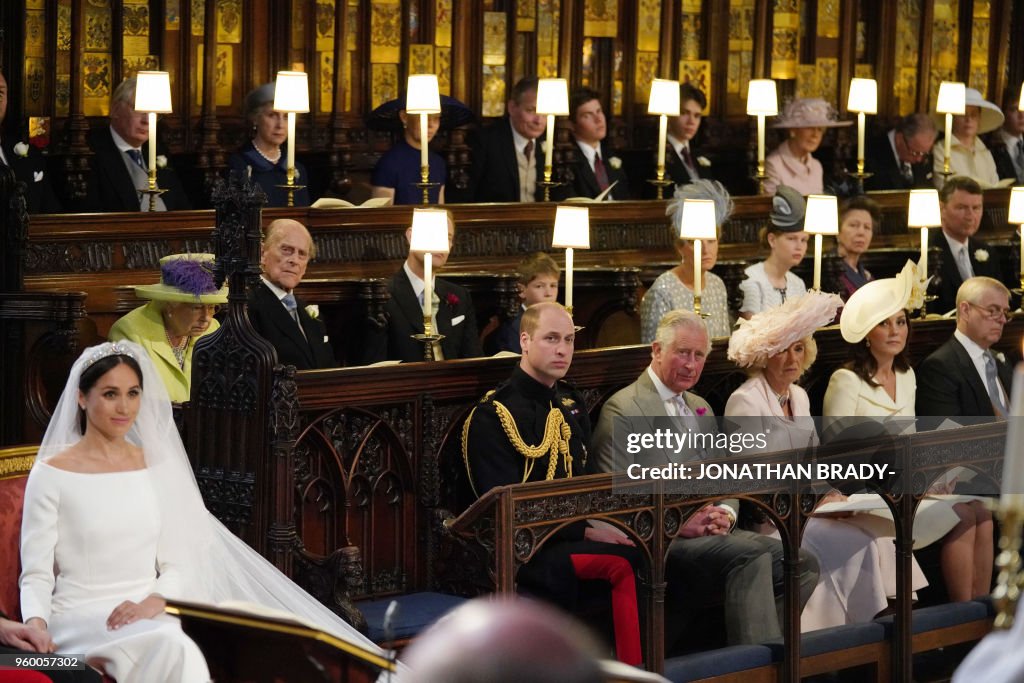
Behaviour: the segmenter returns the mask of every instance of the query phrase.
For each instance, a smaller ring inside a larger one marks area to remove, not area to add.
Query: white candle
[[[921,251],[919,263],[920,273],[920,280],[926,280],[928,276],[928,262],[927,258],[928,250],[928,227],[921,227]]]
[[[295,169],[295,138],[296,116],[295,112],[287,112],[287,169]]]
[[[759,172],[763,167],[765,156],[765,117],[762,113],[757,115],[758,127],[758,154]]]
[[[1021,238],[1020,251],[1020,266],[1022,279],[1024,279],[1024,223],[1020,227],[1019,233]]]
[[[822,235],[817,233],[814,235],[815,241],[813,279],[813,289],[820,291],[821,289],[821,270],[822,248]]]
[[[948,170],[950,166],[951,143],[952,139],[952,127],[953,115],[950,113],[945,113],[945,120],[944,151],[944,170]]]
[[[1010,416],[1008,422],[1001,491],[1001,505],[1004,509],[1024,506],[1024,363],[1020,363],[1015,369],[1011,395]]]
[[[571,310],[573,306],[573,248],[569,247],[566,250],[565,258],[566,266],[566,282],[565,305],[566,308]]]
[[[663,114],[659,118],[659,133],[657,153],[657,161],[658,171],[664,173],[666,150],[667,122],[667,116]]]
[[[421,168],[429,166],[428,155],[428,114],[424,113],[420,115],[420,148]],[[429,177],[429,170],[428,172],[428,179]]]
[[[865,155],[864,151],[865,143],[865,134],[866,118],[864,112],[858,112],[858,161],[863,162]]]
[[[695,297],[700,297],[702,294],[702,269],[701,265],[702,257],[702,244],[700,239],[695,239],[693,242],[694,266],[694,284],[693,289]]]
[[[148,112],[149,141],[148,150],[148,166],[151,174],[155,174],[156,168],[156,130],[157,114],[154,112]]]
[[[553,164],[553,142],[555,134],[555,114],[548,114],[546,127],[547,131],[545,150],[545,171],[552,168]]]
[[[432,317],[433,310],[433,293],[432,270],[432,254],[428,252],[424,254],[424,291],[423,304],[422,308],[424,317],[428,318]]]

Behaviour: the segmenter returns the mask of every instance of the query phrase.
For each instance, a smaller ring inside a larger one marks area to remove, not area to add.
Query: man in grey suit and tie
[[[725,501],[704,506],[681,526],[669,550],[667,564],[669,617],[691,617],[697,610],[723,600],[728,644],[751,644],[781,637],[781,613],[783,586],[783,546],[771,537],[735,528],[736,501]],[[599,471],[620,472],[631,464],[623,449],[614,447],[613,430],[617,417],[682,418],[706,432],[714,428],[713,413],[707,401],[689,391],[699,380],[711,345],[703,319],[689,310],[673,310],[661,318],[652,347],[652,363],[635,382],[613,395],[602,408],[593,443]],[[818,566],[815,556],[800,552],[801,607],[807,601],[817,582]],[[678,463],[707,457],[709,453],[682,453],[677,456],[664,452],[665,461],[658,462],[660,454],[641,464],[657,466],[674,457]],[[669,636],[674,635],[667,621]]]

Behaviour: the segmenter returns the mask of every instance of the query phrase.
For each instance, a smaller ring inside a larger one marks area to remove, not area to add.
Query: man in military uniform
[[[522,359],[509,380],[487,395],[471,413],[463,434],[462,451],[470,486],[477,497],[496,486],[569,477],[585,473],[591,430],[583,398],[562,381],[572,361],[575,331],[571,317],[559,303],[547,302],[533,305],[523,313],[520,331]],[[636,567],[641,566],[641,554],[625,534],[610,525],[598,521],[580,522],[567,526],[548,539],[530,562],[520,568],[517,578],[520,589],[555,602],[571,612],[577,612],[581,581],[601,581],[610,586],[617,655],[620,660],[635,665],[642,663],[636,593]]]

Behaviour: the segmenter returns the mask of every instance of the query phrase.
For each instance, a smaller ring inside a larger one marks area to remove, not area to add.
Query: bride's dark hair
[[[105,374],[118,365],[123,364],[128,365],[135,373],[138,381],[139,387],[143,389],[143,379],[142,371],[137,361],[131,356],[124,354],[112,354],[99,359],[87,367],[80,376],[79,389],[83,394],[87,393]],[[79,425],[82,435],[86,430],[87,419],[84,409],[79,409]]]

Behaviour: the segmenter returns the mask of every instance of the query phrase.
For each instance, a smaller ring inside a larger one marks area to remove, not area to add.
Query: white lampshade
[[[962,115],[965,113],[965,84],[962,82],[951,82],[945,81],[940,84],[937,98],[936,111],[940,113],[948,113]]]
[[[1011,191],[1008,215],[1008,223],[1015,224],[1024,224],[1024,187],[1014,187]]]
[[[433,74],[417,74],[408,76],[406,96],[406,105],[405,109],[408,114],[437,114],[441,112],[440,96],[437,76]]]
[[[868,114],[877,114],[877,83],[874,79],[862,78],[852,78],[850,85],[847,108],[851,112],[862,112]]]
[[[776,84],[773,79],[753,79],[748,82],[747,101],[747,115],[759,115],[774,116],[778,114],[778,102]]]
[[[938,191],[934,189],[919,189],[909,191],[908,228],[936,227],[941,225],[940,207]]]
[[[566,79],[558,78],[542,78],[538,80],[536,114],[564,116],[569,115],[568,83]]]
[[[449,223],[447,211],[442,209],[418,209],[413,209],[412,232],[410,242],[410,250],[414,252],[439,254],[440,253],[448,253],[450,249],[448,229]]]
[[[558,206],[556,210],[552,248],[590,249],[589,221],[589,211],[588,207]]]
[[[310,111],[309,102],[308,77],[305,72],[289,71],[277,71],[273,109],[277,111],[285,112],[304,113]]]
[[[161,71],[139,71],[136,75],[136,87],[134,109],[139,112],[171,113],[172,109],[169,73]]]
[[[701,199],[684,199],[682,210],[680,237],[684,239],[717,239],[715,206],[714,201]]]
[[[678,116],[680,112],[680,85],[678,81],[662,79],[654,79],[651,84],[648,113],[657,115]]]
[[[838,234],[838,211],[837,198],[833,195],[826,195],[812,194],[807,196],[804,224],[804,231],[811,234],[834,235]]]

